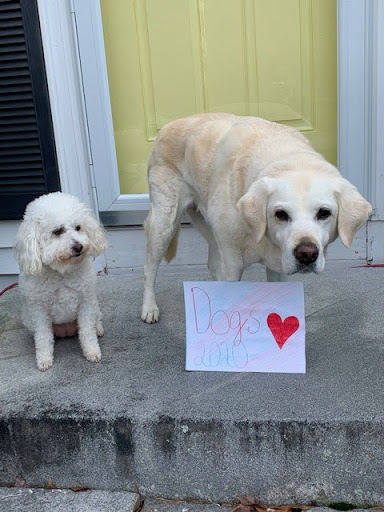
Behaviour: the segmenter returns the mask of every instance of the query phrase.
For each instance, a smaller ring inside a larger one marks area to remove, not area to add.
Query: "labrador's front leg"
[[[225,247],[227,248],[221,249],[219,247],[219,253],[220,255],[218,267],[215,277],[217,281],[240,281],[243,273],[244,268],[244,264],[243,257],[241,252],[232,248]]]

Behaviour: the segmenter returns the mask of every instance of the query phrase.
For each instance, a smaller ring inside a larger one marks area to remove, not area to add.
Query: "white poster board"
[[[186,313],[186,370],[202,371],[255,372],[305,373],[305,325],[304,292],[302,283],[209,282],[184,282],[185,309]]]

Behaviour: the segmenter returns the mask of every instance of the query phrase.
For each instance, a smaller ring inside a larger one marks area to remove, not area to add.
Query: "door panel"
[[[336,163],[336,2],[330,0],[176,0],[101,0],[104,33],[121,191],[126,194],[147,193],[146,165],[154,139],[162,126],[171,120],[202,111],[223,111],[243,115],[253,115],[288,124],[304,131],[315,146],[331,163]]]

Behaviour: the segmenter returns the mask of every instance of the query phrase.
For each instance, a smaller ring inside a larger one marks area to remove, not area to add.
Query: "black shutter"
[[[26,205],[35,198],[45,193],[59,190],[60,186],[44,61],[37,6],[36,0],[0,0],[0,219],[18,219],[22,217]]]

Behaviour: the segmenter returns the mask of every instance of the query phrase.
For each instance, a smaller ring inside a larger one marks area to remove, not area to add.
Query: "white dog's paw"
[[[155,305],[151,307],[146,308],[148,307],[143,306],[142,311],[141,318],[144,322],[152,324],[158,322],[159,316],[159,308]]]
[[[39,370],[44,371],[48,370],[53,364],[53,356],[36,356],[37,361],[37,365],[39,369]]]
[[[99,322],[98,324],[97,322],[96,329],[96,333],[98,337],[100,337],[104,335],[104,329],[101,322]]]
[[[100,348],[95,348],[83,352],[84,355],[88,361],[93,362],[99,362],[101,359],[101,353]]]

